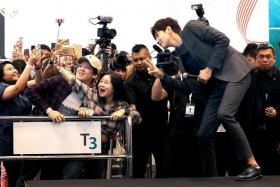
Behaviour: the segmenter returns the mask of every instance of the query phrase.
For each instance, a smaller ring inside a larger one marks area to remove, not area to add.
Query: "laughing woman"
[[[125,89],[123,81],[121,77],[116,74],[108,73],[102,76],[101,76],[99,81],[97,85],[98,99],[98,106],[93,109],[85,108],[80,108],[78,115],[83,117],[87,117],[93,115],[97,115],[110,116],[113,121],[107,120],[101,121],[102,129],[101,139],[102,143],[102,154],[106,154],[109,149],[109,145],[108,138],[109,138],[117,134],[120,128],[124,126],[124,121],[118,121],[121,119],[130,114],[130,110],[129,105],[126,98],[127,98]],[[106,167],[106,163],[102,159],[98,164],[97,171],[103,174]],[[91,166],[90,162],[88,165]]]
[[[33,64],[36,63],[36,58],[30,58],[30,59],[26,66],[21,75],[20,75],[11,62],[5,61],[0,64],[0,116],[23,116],[30,115],[32,106],[28,99],[22,95],[22,93],[27,85],[30,85],[31,82],[36,83],[33,81],[28,81],[31,73]],[[0,120],[0,156],[8,156],[13,155],[13,122],[10,120]],[[19,175],[21,165],[21,161],[3,161],[7,173],[9,184],[11,187],[15,186],[17,179]]]
[[[112,120],[116,121],[125,117],[125,116],[130,114],[129,104],[127,102],[127,96],[124,84],[122,78],[118,74],[112,73],[107,73],[100,77],[100,81],[99,81],[97,86],[98,96],[98,107],[96,107],[92,110],[87,108],[81,108],[79,112],[80,116],[86,117],[90,115],[101,115],[106,116],[110,115]],[[116,122],[117,123],[110,123],[110,121],[107,121],[102,124],[102,132],[107,135],[113,135],[117,133],[119,128],[120,123]]]

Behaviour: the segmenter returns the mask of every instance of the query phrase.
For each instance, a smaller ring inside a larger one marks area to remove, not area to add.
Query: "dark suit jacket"
[[[186,48],[190,54],[197,62],[201,63],[202,67],[206,68],[207,67],[212,68],[213,72],[212,76],[218,79],[229,82],[238,82],[249,73],[252,67],[248,61],[237,51],[229,45],[230,42],[228,37],[226,35],[212,27],[204,24],[200,21],[196,20],[190,20],[185,26],[181,33],[183,43]]]

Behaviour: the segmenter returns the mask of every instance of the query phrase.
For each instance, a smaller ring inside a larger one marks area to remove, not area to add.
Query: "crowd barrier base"
[[[157,179],[122,179],[102,180],[98,179],[94,180],[64,180],[42,181],[27,181],[27,187],[50,187],[48,186],[57,187],[81,187],[79,186],[88,187],[96,186],[101,187],[129,187],[133,186],[138,187],[181,187],[224,187],[265,187],[278,186],[280,183],[280,176],[265,176],[259,180],[253,181],[235,181],[235,177],[226,177],[204,178],[179,178]]]

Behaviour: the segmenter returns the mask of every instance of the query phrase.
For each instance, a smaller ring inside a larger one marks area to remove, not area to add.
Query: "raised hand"
[[[152,63],[150,59],[144,59],[142,62],[147,68],[149,74],[157,78],[160,78],[164,76],[164,75],[163,71],[162,71]]]

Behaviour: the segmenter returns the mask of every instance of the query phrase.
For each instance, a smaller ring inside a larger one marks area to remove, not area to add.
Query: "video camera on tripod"
[[[116,36],[117,33],[115,29],[111,29],[107,28],[107,24],[112,22],[113,18],[108,16],[99,16],[96,18],[100,21],[96,24],[100,24],[104,26],[100,28],[98,28],[97,35],[100,38],[96,40],[96,42],[102,49],[106,49],[110,44],[112,39]]]
[[[115,29],[109,29],[107,26],[107,24],[112,22],[113,18],[109,16],[97,16],[99,17],[89,19],[89,22],[94,25],[98,24],[103,25],[101,28],[98,28],[97,33],[97,35],[99,38],[95,40],[97,45],[98,43],[99,45],[102,50],[102,68],[101,72],[106,72],[109,70],[108,65],[108,55],[105,51],[111,44],[111,40],[115,37],[117,33]],[[91,20],[93,19],[97,19],[100,21],[96,23],[93,23]]]

